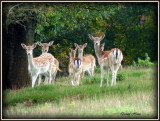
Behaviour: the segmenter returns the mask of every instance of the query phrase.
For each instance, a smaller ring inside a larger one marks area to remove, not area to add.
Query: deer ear
[[[92,40],[94,40],[94,37],[90,34],[88,34],[89,38]]]
[[[104,39],[105,35],[104,33],[103,35],[99,37],[100,39],[100,41]]]
[[[74,44],[77,49],[78,45],[78,44],[74,43]]]
[[[78,48],[77,46],[74,50],[76,52]]]
[[[22,48],[26,49],[26,45],[22,43],[21,44]]]
[[[34,43],[32,46],[34,49],[36,47],[38,43]]]
[[[42,46],[42,43],[41,42],[37,42],[38,45],[41,46]]]
[[[69,52],[73,51],[71,50],[73,49],[69,48]]]
[[[54,42],[55,41],[53,41],[52,41],[48,43],[50,47]]]
[[[87,43],[86,43],[83,45],[84,49],[87,45]]]

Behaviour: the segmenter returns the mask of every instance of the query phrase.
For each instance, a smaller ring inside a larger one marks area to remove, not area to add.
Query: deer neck
[[[72,55],[70,57],[70,62],[72,62],[75,57],[75,56],[72,52]]]
[[[100,48],[100,46],[96,46],[94,45],[96,55],[98,59],[98,63],[101,65],[103,63],[99,62],[101,61],[101,57],[102,57],[104,53]]]
[[[34,67],[33,56],[34,55],[27,55],[28,57],[28,66],[29,68],[33,68]]]
[[[100,58],[102,56],[102,52],[100,50],[100,46],[95,46],[94,44],[95,51],[97,58]]]
[[[70,57],[70,63],[73,59],[73,57]]]
[[[82,51],[78,53],[78,58],[82,58],[83,56],[83,51]]]

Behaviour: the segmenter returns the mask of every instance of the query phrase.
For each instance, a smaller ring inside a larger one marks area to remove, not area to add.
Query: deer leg
[[[72,82],[72,86],[75,86],[74,80],[70,81]]]
[[[108,81],[109,75],[109,68],[107,68],[106,75],[106,83],[108,87],[109,85]]]
[[[79,84],[80,82],[80,75],[79,73],[78,78]],[[82,85],[82,82],[81,83]]]
[[[121,65],[122,64],[118,64],[117,66],[116,64],[115,74],[114,85],[116,85],[116,81],[117,75],[118,70]]]
[[[69,72],[69,79],[71,80],[72,86],[75,86],[73,73]]]
[[[55,71],[53,80],[55,81],[57,73],[57,68]]]
[[[102,65],[101,67],[101,80],[100,87],[102,87],[103,79],[104,73],[104,69]]]
[[[54,81],[55,77],[55,70],[52,70],[52,80],[51,81],[53,82],[50,82],[54,84],[55,79]]]
[[[35,75],[33,75],[32,78],[32,89],[34,87],[36,80],[38,76],[37,74]]]
[[[73,73],[70,72],[69,75],[70,81],[71,79],[72,86],[75,86],[74,78]]]
[[[76,86],[79,86],[80,82],[79,83],[80,77],[80,73],[76,72],[78,73],[75,73],[74,77],[74,81],[76,84]]]
[[[45,79],[44,84],[48,84],[48,75],[45,75]]]
[[[52,78],[52,71],[50,71],[49,74],[49,84],[51,84]]]
[[[82,75],[82,80],[84,78],[84,74],[85,72],[83,70]]]
[[[115,77],[114,82],[114,86],[116,86],[116,80],[117,72],[115,70]]]
[[[74,86],[78,85],[77,84],[76,80],[77,82],[76,77],[76,75],[73,76],[72,85]]]
[[[57,68],[54,68],[54,70],[52,70],[53,80],[53,85],[55,82],[55,80],[57,72]]]
[[[87,70],[88,73],[91,77],[91,71],[89,70],[91,69]]]
[[[74,79],[70,82],[72,82],[72,86],[76,86],[76,83],[75,78],[72,74],[71,78]]]
[[[113,86],[114,78],[115,77],[114,68],[115,67],[111,66],[110,67],[112,74],[112,79],[111,86]]]
[[[39,78],[38,82],[38,86],[39,86],[41,82],[41,78],[42,78],[40,74],[38,77]]]
[[[80,71],[77,75],[78,85],[79,87],[80,81],[80,77],[81,73]]]
[[[92,76],[94,76],[94,65],[91,70]]]
[[[78,75],[76,76],[77,82],[78,87],[80,83],[79,80],[79,76]]]
[[[77,82],[77,86],[79,86],[79,81],[78,74],[76,74],[75,77],[75,81]]]

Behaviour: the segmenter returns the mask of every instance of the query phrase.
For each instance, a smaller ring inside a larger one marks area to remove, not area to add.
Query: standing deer
[[[116,48],[112,49],[108,51],[102,51],[104,50],[101,50],[105,48],[100,48],[100,41],[104,39],[105,35],[103,35],[99,37],[93,37],[93,36],[89,34],[89,37],[92,41],[93,39],[94,44],[95,52],[98,59],[98,62],[100,66],[101,70],[101,80],[100,87],[102,87],[104,72],[104,67],[106,67],[106,74],[107,72],[106,76],[107,74],[106,81],[107,85],[109,85],[108,82],[109,69],[111,70],[112,74],[112,80],[111,87],[113,84],[116,85],[116,81],[117,73],[118,70],[121,65],[121,61],[123,60],[123,55],[120,49]]]
[[[69,76],[71,79],[72,85],[74,86],[79,85],[80,77],[82,73],[82,63],[80,58],[77,58],[75,57],[76,55],[77,48],[74,50],[70,48],[69,49],[69,53],[70,57],[69,64],[68,70],[69,68],[68,72],[69,70]]]
[[[51,67],[52,63],[54,60],[54,56],[52,54],[48,53],[44,53],[39,56],[40,57],[33,58],[33,50],[37,45],[37,43],[34,44],[30,46],[26,46],[25,44],[21,43],[21,45],[26,51],[28,59],[28,69],[31,75],[32,81],[32,89],[34,86],[38,76],[42,74],[43,74],[49,78],[49,81],[53,80],[52,79],[52,71]]]
[[[100,47],[101,51],[105,51],[104,50],[105,43],[101,44],[100,43]],[[120,67],[122,70],[122,66],[120,62]]]
[[[59,69],[59,62],[55,57],[52,65],[52,70],[53,80],[53,84],[54,82],[56,77],[57,71],[63,71]],[[49,51],[49,47],[53,44],[54,41],[52,41],[48,43],[44,43],[38,42],[38,45],[42,47],[42,53],[47,53]],[[39,79],[40,81],[38,82],[41,82],[41,75],[39,75]],[[45,80],[46,84],[48,80],[46,78]]]
[[[87,46],[87,43],[83,44],[84,45],[79,45],[75,43],[74,44],[75,46],[78,50],[78,57],[82,59],[81,60],[83,64],[82,68],[83,72],[82,75],[82,79],[84,77],[84,73],[87,71],[89,74],[89,75],[93,76],[94,75],[94,71],[96,64],[96,62],[95,57],[90,54],[88,54],[84,56],[83,55],[84,48]]]

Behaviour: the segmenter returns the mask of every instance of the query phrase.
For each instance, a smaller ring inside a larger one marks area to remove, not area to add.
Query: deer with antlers
[[[52,79],[52,70],[51,66],[54,60],[54,56],[52,54],[48,53],[44,53],[39,56],[40,57],[33,58],[33,50],[37,45],[37,43],[34,43],[34,44],[30,46],[26,46],[25,44],[21,43],[22,49],[23,47],[26,51],[28,59],[28,71],[30,72],[32,80],[32,89],[34,86],[38,76],[42,74],[43,74],[49,78],[49,81],[53,80]]]
[[[116,79],[118,70],[121,65],[121,61],[123,60],[123,55],[120,49],[116,48],[106,51],[103,51],[104,47],[100,47],[100,41],[104,39],[105,35],[103,35],[99,37],[93,37],[93,36],[89,34],[90,35],[88,35],[91,40],[93,40],[94,44],[94,47],[96,55],[98,59],[98,62],[100,66],[101,70],[101,80],[100,87],[102,87],[103,80],[104,74],[104,67],[106,67],[106,71],[107,75],[106,80],[107,85],[109,85],[108,82],[109,70],[111,70],[112,74],[112,81],[111,86],[114,85],[116,85]]]
[[[69,53],[70,57],[68,69],[69,73],[69,77],[71,78],[72,85],[75,86],[79,85],[80,77],[82,73],[82,63],[80,58],[75,57],[76,55],[77,47],[75,50],[70,48],[69,49]]]
[[[59,69],[59,62],[55,57],[54,60],[52,64],[52,71],[53,81],[52,79],[53,83],[54,83],[57,73],[57,71],[61,71],[63,70]],[[42,47],[42,53],[47,53],[49,51],[49,47],[53,44],[54,41],[52,41],[48,43],[44,43],[38,42],[38,45]],[[39,79],[40,81],[38,82],[41,82],[41,75],[39,75]],[[48,80],[47,81],[47,77],[45,80],[46,84]]]
[[[82,79],[84,77],[84,73],[87,71],[91,77],[92,76],[94,75],[94,70],[96,65],[95,61],[96,63],[95,57],[90,54],[88,54],[84,56],[83,55],[84,48],[87,46],[87,43],[83,44],[84,45],[79,45],[75,43],[74,44],[75,46],[78,50],[78,57],[82,59],[81,60],[83,64],[82,68],[83,72],[82,75]]]

